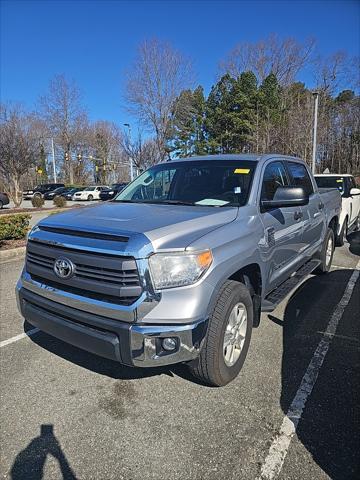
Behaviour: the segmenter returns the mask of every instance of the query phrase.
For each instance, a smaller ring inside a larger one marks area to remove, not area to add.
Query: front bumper
[[[117,361],[126,365],[140,367],[151,367],[191,361],[198,356],[206,333],[207,325],[207,320],[203,320],[192,323],[179,325],[155,325],[128,323],[108,318],[60,304],[27,290],[19,280],[16,289],[18,306],[21,313],[28,322],[43,331],[59,339],[85,350],[106,358]],[[172,352],[165,351],[162,347],[162,340],[166,336],[174,339],[176,343],[176,349]]]

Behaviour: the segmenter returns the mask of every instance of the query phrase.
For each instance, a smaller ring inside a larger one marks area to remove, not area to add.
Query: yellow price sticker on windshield
[[[337,183],[342,183],[343,181],[341,178],[340,180],[336,180]]]
[[[238,168],[234,170],[234,173],[237,174],[249,174],[250,170],[251,169],[249,169]]]

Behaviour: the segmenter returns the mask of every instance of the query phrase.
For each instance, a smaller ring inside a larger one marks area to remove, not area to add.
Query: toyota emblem
[[[74,265],[71,260],[70,260],[66,258],[59,258],[55,260],[54,267],[54,271],[57,276],[62,279],[67,279],[73,276],[75,269]]]

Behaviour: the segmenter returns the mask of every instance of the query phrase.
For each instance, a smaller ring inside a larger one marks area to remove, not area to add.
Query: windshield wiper
[[[163,200],[165,201],[155,202],[157,203],[161,203],[173,205],[188,205],[193,206],[195,205],[194,202],[190,202],[177,200]]]
[[[111,200],[110,201],[110,202],[114,202],[119,203],[117,202],[126,203],[143,203],[136,200],[127,199],[123,199],[119,200],[113,199]]]

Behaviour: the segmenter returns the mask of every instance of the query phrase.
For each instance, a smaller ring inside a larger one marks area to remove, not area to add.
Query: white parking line
[[[306,402],[312,391],[317,379],[319,372],[329,348],[345,309],[351,298],[356,282],[359,278],[360,260],[349,280],[342,298],[332,314],[326,330],[316,349],[314,354],[303,377],[299,388],[282,423],[279,433],[272,443],[269,450],[268,454],[262,467],[259,479],[264,480],[273,480],[280,472],[286,456],[291,440],[295,433],[305,407]]]
[[[0,348],[1,348],[15,342],[24,338],[29,337],[39,332],[39,328],[35,328],[28,331],[15,336],[8,339],[0,342]]]

